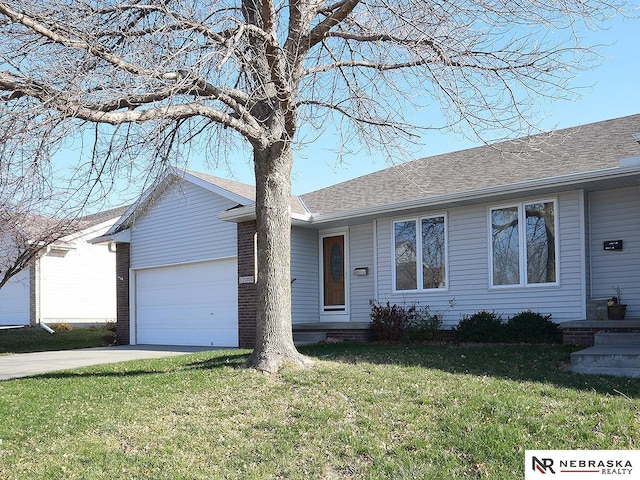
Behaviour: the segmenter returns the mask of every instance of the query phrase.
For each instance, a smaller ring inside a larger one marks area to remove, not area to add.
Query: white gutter
[[[247,221],[255,220],[256,216],[255,205],[248,205],[220,212],[217,216],[220,220],[239,223]],[[291,213],[292,224],[307,224],[312,222],[312,213],[306,213],[302,214],[296,213]]]
[[[130,228],[125,230],[121,231],[111,234],[108,233],[99,237],[94,238],[89,240],[88,243],[93,244],[110,243],[114,242],[125,243],[131,243],[131,232]]]
[[[249,205],[247,206],[237,207],[230,210],[226,210],[221,212],[216,215],[220,220],[234,222],[239,223],[241,222],[255,220],[256,216],[255,209],[255,205]]]

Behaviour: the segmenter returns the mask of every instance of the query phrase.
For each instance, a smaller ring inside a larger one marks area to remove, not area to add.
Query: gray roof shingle
[[[213,185],[215,185],[229,192],[240,196],[252,201],[255,201],[255,188],[254,186],[231,180],[200,172],[189,170],[185,170],[185,172]]]
[[[640,133],[640,114],[629,116],[555,131],[495,144],[418,159],[302,195],[302,200],[312,213],[327,214],[362,208],[376,207],[398,202],[466,192],[479,189],[596,170],[618,167],[620,159],[640,156],[640,146],[633,138],[633,133]]]
[[[219,187],[230,192],[248,199],[255,203],[256,193],[255,186],[203,173],[189,170],[184,171],[211,184]],[[298,214],[303,215],[307,213],[303,205],[298,197],[292,195],[291,200],[291,204],[292,212]]]

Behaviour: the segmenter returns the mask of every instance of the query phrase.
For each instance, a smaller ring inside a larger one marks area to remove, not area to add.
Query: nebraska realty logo
[[[560,479],[564,480],[575,479],[585,479],[608,477],[634,479],[640,479],[640,451],[635,450],[527,450],[525,456],[525,480],[540,479]]]

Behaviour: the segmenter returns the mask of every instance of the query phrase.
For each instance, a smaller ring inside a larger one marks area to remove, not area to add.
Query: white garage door
[[[25,269],[14,276],[0,290],[0,325],[28,325],[30,322],[30,288],[29,269]]]
[[[234,259],[140,270],[136,271],[136,328],[138,344],[163,345],[221,346],[238,347],[237,318],[237,263]]]

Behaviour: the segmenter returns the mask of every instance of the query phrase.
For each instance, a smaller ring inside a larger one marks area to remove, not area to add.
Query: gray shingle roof
[[[393,203],[442,195],[453,194],[525,181],[555,177],[569,174],[586,172],[619,166],[619,159],[640,156],[640,147],[632,135],[640,132],[640,114],[629,116],[555,131],[491,145],[418,159],[300,196],[312,213],[330,214],[354,209],[375,207]]]
[[[111,219],[120,217],[122,215],[131,207],[127,205],[114,208],[104,211],[84,216],[78,219],[80,223],[81,228],[88,228],[95,225],[105,222]]]
[[[256,195],[255,186],[250,185],[235,181],[195,171],[185,170],[188,173],[200,179],[230,192],[248,199],[255,202]],[[298,214],[302,215],[307,212],[297,196],[291,196],[291,204],[292,212]]]
[[[231,180],[227,179],[204,173],[188,170],[184,171],[204,181],[217,186],[234,194],[249,199],[247,200],[255,201],[255,188],[254,186]]]

